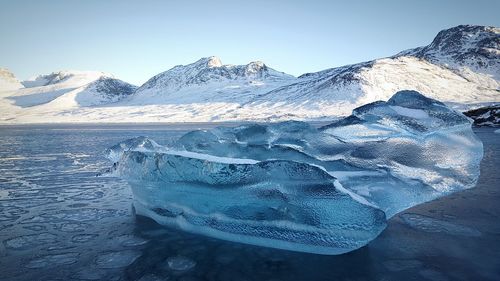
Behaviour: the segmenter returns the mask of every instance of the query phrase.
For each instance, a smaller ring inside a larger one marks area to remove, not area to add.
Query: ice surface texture
[[[187,133],[169,147],[164,147],[144,137],[128,140],[109,148],[106,155],[114,162],[113,173],[127,180],[132,185],[136,213],[150,217],[162,224],[213,237],[262,246],[322,254],[341,254],[361,247],[379,235],[386,225],[386,220],[402,210],[456,191],[473,187],[479,176],[479,166],[483,153],[482,144],[472,131],[470,119],[438,102],[413,91],[397,92],[388,102],[375,102],[355,109],[352,115],[320,128],[315,128],[307,123],[294,121],[271,124],[252,124],[231,128],[221,127],[210,130],[200,130]]]

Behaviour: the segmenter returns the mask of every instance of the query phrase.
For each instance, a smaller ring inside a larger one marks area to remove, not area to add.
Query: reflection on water
[[[163,144],[200,125],[172,126],[153,125],[143,126],[87,126],[20,126],[0,128],[0,242],[0,280],[403,280],[500,280],[500,256],[499,189],[500,136],[488,128],[475,130],[486,146],[481,171],[481,177],[477,188],[455,194],[411,209],[391,220],[387,229],[369,245],[351,253],[338,256],[325,256],[291,252],[227,242],[164,228],[148,219],[134,216],[130,189],[125,182],[114,178],[94,177],[97,172],[110,165],[100,154],[105,148],[124,139],[145,134]]]

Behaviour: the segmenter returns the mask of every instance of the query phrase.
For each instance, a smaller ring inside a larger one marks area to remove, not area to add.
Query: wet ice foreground
[[[0,266],[0,280],[336,280],[496,280],[500,279],[499,211],[497,205],[499,201],[497,168],[500,148],[498,136],[493,129],[476,129],[485,146],[480,181],[476,188],[416,207],[391,219],[387,229],[367,246],[348,254],[337,256],[311,255],[251,246],[212,239],[164,228],[148,219],[133,217],[130,189],[126,183],[110,178],[95,178],[95,171],[107,166],[107,162],[96,155],[111,143],[139,135],[148,135],[164,145],[182,133],[171,128],[140,131],[129,129],[106,131],[91,129],[71,130],[22,127],[0,129]]]

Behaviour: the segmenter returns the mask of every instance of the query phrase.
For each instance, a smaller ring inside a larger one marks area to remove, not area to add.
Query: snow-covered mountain
[[[13,91],[5,98],[12,101],[14,105],[23,108],[41,106],[47,107],[62,108],[85,106],[91,106],[111,103],[119,100],[135,91],[136,87],[120,80],[116,79],[111,75],[103,72],[89,71],[59,71],[47,75],[43,75],[21,82],[25,86],[17,91]]]
[[[401,90],[410,89],[419,91],[429,97],[451,104],[458,109],[477,103],[485,103],[499,100],[499,82],[479,74],[474,74],[475,81],[442,67],[414,57],[402,56],[375,60],[370,62],[353,65],[300,76],[297,82],[280,87],[262,95],[257,96],[251,102],[243,104],[237,109],[223,116],[231,119],[255,111],[262,116],[270,116],[275,115],[279,118],[282,114],[291,114],[290,116],[296,118],[304,117],[315,118],[349,114],[355,107],[378,100],[387,100],[394,93]],[[271,107],[267,105],[280,103],[280,108]]]
[[[262,62],[258,61],[250,63],[246,65],[223,65],[218,57],[213,56],[211,57],[203,58],[189,65],[178,65],[169,70],[159,74],[153,77],[140,87],[137,92],[139,93],[153,89],[161,91],[169,90],[171,91],[178,90],[184,87],[202,85],[216,82],[225,83],[232,81],[244,82],[269,81],[280,81],[293,79],[293,76],[280,72],[268,67]]]
[[[223,119],[236,119],[256,111],[261,116],[283,116],[317,118],[335,115],[346,115],[357,106],[378,100],[387,100],[395,92],[407,89],[416,90],[430,97],[450,104],[459,109],[464,109],[472,104],[500,101],[500,28],[473,26],[460,26],[441,31],[431,44],[427,46],[405,51],[392,57],[301,75],[296,82],[278,88],[257,97],[251,101],[224,115]],[[267,105],[280,103],[279,109]]]
[[[134,93],[137,87],[121,80],[106,76],[102,76],[97,79],[85,85],[63,95],[50,102],[53,106],[62,105],[66,107],[85,107],[103,105],[110,105],[126,98]]]
[[[211,57],[203,58],[191,64],[185,65],[179,65],[172,68],[151,78],[137,90],[133,96],[125,101],[129,105],[162,104],[183,104],[190,103],[211,102],[246,101],[252,99],[257,93],[264,93],[281,85],[285,85],[295,80],[295,77],[275,70],[267,66],[262,62],[251,62],[246,65],[223,65],[218,57],[213,56]]]
[[[11,73],[8,69],[4,68],[0,68],[0,92],[14,90],[22,88],[23,86],[19,80],[15,77],[13,73]]]
[[[378,100],[386,100],[399,90],[416,90],[427,96],[444,102],[458,109],[463,110],[485,106],[500,102],[500,29],[495,27],[474,26],[464,25],[441,31],[429,45],[404,51],[391,57],[309,73],[296,77],[275,70],[260,62],[254,62],[244,65],[225,65],[216,57],[203,58],[191,64],[177,66],[153,77],[138,88],[100,72],[59,72],[22,82],[25,88],[3,93],[0,102],[1,110],[5,113],[0,118],[0,122],[186,122],[302,119],[315,120],[350,114],[353,108]]]

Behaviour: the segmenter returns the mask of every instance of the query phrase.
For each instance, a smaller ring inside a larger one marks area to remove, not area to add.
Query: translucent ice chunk
[[[115,145],[107,149],[105,152],[107,156],[111,161],[116,162],[120,159],[120,157],[124,152],[129,150],[142,151],[144,152],[149,151],[153,151],[162,147],[155,142],[145,137],[138,137],[136,138],[130,139]]]
[[[106,154],[115,163],[112,169],[115,174],[130,182],[134,194],[134,204],[138,213],[152,218],[162,224],[218,238],[269,247],[324,254],[339,254],[359,248],[373,239],[384,229],[386,219],[407,208],[445,195],[455,191],[473,187],[479,177],[479,166],[482,156],[482,144],[472,132],[470,119],[438,102],[413,91],[397,92],[388,102],[377,102],[355,109],[350,116],[318,129],[304,122],[291,121],[272,124],[252,124],[231,128],[218,128],[187,133],[169,147],[163,147],[144,137],[128,140],[109,149]]]
[[[283,160],[272,160],[253,163],[233,163],[215,162],[198,158],[189,158],[173,154],[159,153],[127,152],[121,159],[117,172],[130,182],[135,196],[135,205],[137,213],[151,217],[162,224],[175,226],[188,231],[225,239],[259,245],[321,253],[342,253],[362,246],[379,234],[385,226],[385,217],[383,212],[367,203],[364,199],[349,193],[336,183],[334,178],[320,167],[298,162]]]

